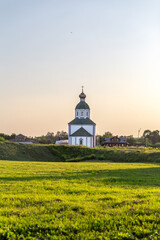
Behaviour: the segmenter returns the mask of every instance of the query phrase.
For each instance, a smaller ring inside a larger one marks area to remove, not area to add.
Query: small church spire
[[[82,86],[82,91],[80,95],[79,96],[81,101],[85,101],[86,96],[84,92],[83,93],[84,86]]]

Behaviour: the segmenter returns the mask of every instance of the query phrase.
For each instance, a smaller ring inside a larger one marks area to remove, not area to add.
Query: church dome
[[[77,104],[76,109],[90,109],[88,104],[84,101],[81,101]]]
[[[83,90],[82,88],[82,93],[79,95],[80,99],[85,99],[86,97],[85,92],[84,94]]]

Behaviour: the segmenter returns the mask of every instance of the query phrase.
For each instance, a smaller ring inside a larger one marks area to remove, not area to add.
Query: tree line
[[[152,130],[145,130],[142,135],[141,137],[137,138],[133,137],[133,135],[125,136],[121,136],[119,137],[124,137],[126,138],[129,145],[134,146],[145,146],[160,147],[160,131],[158,130],[150,131]],[[68,139],[68,133],[64,131],[57,131],[57,133],[49,132],[45,135],[40,136],[36,137],[30,137],[30,139],[33,143],[50,144],[55,144],[56,141],[60,140],[64,140]],[[102,145],[104,143],[105,139],[106,138],[110,138],[114,136],[111,132],[107,131],[102,135],[98,135],[96,136],[97,142],[98,145]],[[10,135],[4,133],[0,133],[0,142],[7,141],[14,141],[14,140],[17,135],[14,133],[13,133]]]
[[[134,135],[124,136],[119,136],[121,137],[125,137],[127,141],[128,144],[132,146],[147,146],[156,147],[160,147],[160,131],[158,130],[150,131],[152,130],[145,130],[142,135],[143,136],[136,138],[132,136]],[[110,131],[106,132],[102,135],[99,135],[97,136],[99,145],[102,145],[104,143],[105,139],[105,138],[109,138],[113,137],[113,135]]]
[[[57,132],[55,135],[53,132],[49,132],[45,135],[33,137],[28,137],[33,143],[50,144],[54,144],[56,141],[64,139],[68,139],[68,133],[64,131],[57,131]],[[0,142],[9,141],[14,141],[16,136],[18,136],[14,133],[10,135],[2,133],[0,133]]]

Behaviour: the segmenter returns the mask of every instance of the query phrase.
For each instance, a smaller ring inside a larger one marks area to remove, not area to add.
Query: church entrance
[[[81,146],[82,144],[83,146],[83,139],[82,138],[79,140]]]

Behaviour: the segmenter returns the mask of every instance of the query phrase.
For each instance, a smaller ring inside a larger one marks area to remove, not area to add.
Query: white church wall
[[[88,147],[92,147],[91,142],[91,138],[93,137],[87,137],[87,145]]]
[[[71,129],[70,134],[72,134],[78,130],[80,128],[79,125],[71,125]]]
[[[83,128],[92,135],[93,135],[93,129],[94,125],[83,125]]]
[[[88,118],[86,117],[90,118],[90,110],[88,109],[79,109],[81,110],[77,109],[75,111],[75,119],[76,117],[79,118],[83,118],[81,117],[86,118]]]
[[[76,142],[75,139],[76,141],[75,137],[72,137],[72,145],[76,145]]]
[[[90,136],[89,138],[85,137],[78,136],[76,137],[69,137],[69,145],[80,145],[80,141],[82,138],[82,144],[83,146],[87,146],[90,147]]]
[[[91,125],[71,125],[70,134],[72,134],[82,127],[88,132],[93,135],[93,127],[95,126]]]
[[[72,145],[73,145],[73,137],[69,137],[69,143],[67,144]]]
[[[68,144],[71,145],[80,145],[80,139],[82,139],[83,143],[82,145],[84,146],[93,147],[93,137],[84,137],[78,136],[80,137],[76,136],[78,137],[69,137],[69,141]]]
[[[70,138],[69,143],[71,145],[80,145],[80,141],[82,138],[82,145],[85,146],[89,147],[93,147],[93,139],[92,138],[94,137],[84,137],[78,136],[80,137],[70,137],[69,140]]]

